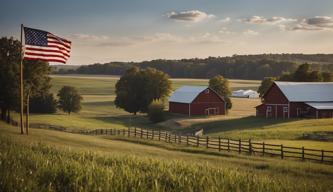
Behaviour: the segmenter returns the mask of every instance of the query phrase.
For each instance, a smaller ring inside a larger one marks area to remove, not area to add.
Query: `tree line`
[[[56,73],[64,74],[68,73],[81,74],[92,74],[115,75],[122,75],[127,70],[134,66],[144,69],[149,68],[155,68],[166,73],[173,78],[210,78],[217,75],[221,75],[226,78],[243,79],[254,79],[261,80],[265,77],[275,76],[279,76],[285,73],[290,73],[296,70],[300,63],[308,62],[312,68],[320,71],[333,72],[333,54],[316,54],[312,55],[296,54],[263,54],[261,55],[236,55],[229,57],[210,57],[203,59],[193,58],[195,59],[167,60],[157,60],[138,62],[113,62],[102,64],[95,64],[82,66],[76,69],[59,69]]]

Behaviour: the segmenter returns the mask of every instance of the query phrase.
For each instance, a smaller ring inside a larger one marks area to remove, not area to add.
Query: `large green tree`
[[[58,107],[65,112],[67,112],[70,116],[70,113],[75,112],[79,112],[81,109],[81,100],[83,99],[76,88],[71,86],[63,86],[59,91],[57,96],[59,97],[58,104],[59,102],[59,106]]]
[[[151,68],[144,69],[140,69],[136,67],[128,69],[125,73],[116,84],[116,94],[115,105],[120,108],[121,108],[130,113],[136,114],[138,112],[147,112],[149,104],[154,100],[162,99],[169,95],[171,91],[171,82],[168,75],[158,70]]]
[[[230,98],[231,94],[231,90],[229,85],[229,81],[227,79],[220,75],[216,75],[218,76],[215,76],[209,80],[209,87],[215,91],[221,96],[224,98],[227,104],[227,109],[231,109],[232,107],[232,103]]]
[[[274,82],[277,79],[274,77],[265,77],[262,81],[260,86],[259,87],[257,92],[259,93],[260,97],[262,97],[271,86]]]
[[[12,38],[2,37],[0,40],[0,98],[1,118],[9,120],[10,118],[10,111],[15,110],[19,111],[20,101],[19,87],[20,71],[20,50],[21,44],[19,41]],[[36,60],[32,61],[23,61],[24,93],[24,102],[26,102],[27,94],[35,101],[39,98],[50,97],[50,93],[49,90],[51,86],[49,74],[51,73],[51,69],[47,62],[46,62]],[[39,112],[37,108],[35,106],[35,112]]]
[[[18,101],[19,81],[19,71],[20,53],[20,49],[21,43],[13,38],[8,38],[4,37],[0,39],[0,99],[1,115],[1,119],[6,120],[10,120],[10,111],[15,109]]]

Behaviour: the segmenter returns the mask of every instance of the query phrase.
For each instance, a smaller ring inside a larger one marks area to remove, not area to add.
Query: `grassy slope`
[[[238,139],[238,138],[247,139],[263,140],[268,142],[300,147],[303,146],[310,148],[322,148],[328,150],[333,150],[332,134],[333,132],[333,119],[313,119],[295,120],[297,119],[289,120],[285,120],[265,119],[253,117],[246,117],[239,119],[230,119],[212,122],[193,125],[193,127],[203,127],[207,134],[214,136],[221,136]],[[318,134],[323,135],[330,140],[328,141],[318,141],[302,140],[303,134],[312,134],[310,135]]]
[[[333,177],[333,167],[329,165],[266,158],[243,156],[227,153],[208,153],[199,149],[181,148],[173,146],[148,142],[142,145],[113,138],[104,138],[79,135],[48,130],[32,129],[30,136],[21,136],[17,128],[0,123],[0,163],[0,168],[7,171],[0,173],[0,187],[4,189],[19,189],[23,184],[22,179],[28,183],[27,190],[47,189],[68,190],[102,190],[107,191],[111,189],[117,191],[131,190],[144,191],[148,190],[163,191],[247,191],[327,191],[331,189],[331,181]]]

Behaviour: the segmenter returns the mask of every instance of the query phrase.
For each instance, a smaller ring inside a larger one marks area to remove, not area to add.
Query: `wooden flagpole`
[[[21,134],[24,134],[24,130],[23,117],[23,96],[24,98],[23,91],[23,24],[21,24],[21,54],[20,71],[20,122],[21,130]]]

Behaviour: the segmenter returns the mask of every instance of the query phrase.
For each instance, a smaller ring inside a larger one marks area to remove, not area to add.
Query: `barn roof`
[[[174,91],[174,93],[170,96],[169,101],[170,102],[187,103],[191,103],[200,93],[208,88],[207,86],[183,86]]]
[[[333,109],[333,102],[316,102],[318,103],[314,102],[307,102],[306,104],[316,109],[326,110],[330,110]]]
[[[280,82],[276,81],[275,83],[280,89],[282,91],[289,101],[294,102],[323,102],[332,101],[333,103],[333,82]]]

